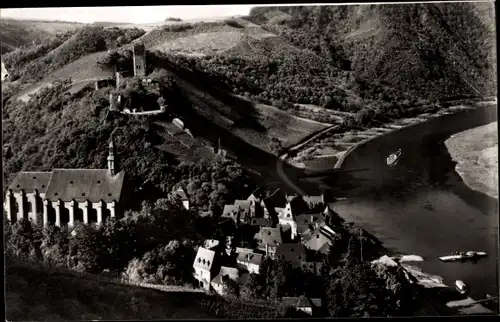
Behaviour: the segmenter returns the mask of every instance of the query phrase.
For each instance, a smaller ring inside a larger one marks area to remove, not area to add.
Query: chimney
[[[250,261],[250,253],[247,253],[247,261]]]

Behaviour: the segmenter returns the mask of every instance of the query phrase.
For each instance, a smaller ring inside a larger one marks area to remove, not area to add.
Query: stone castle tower
[[[143,77],[146,75],[146,53],[145,46],[142,44],[137,44],[133,46],[133,52],[134,76],[138,76]]]

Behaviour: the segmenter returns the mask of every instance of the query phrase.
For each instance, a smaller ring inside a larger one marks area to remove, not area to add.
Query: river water
[[[376,139],[360,147],[347,157],[342,167],[346,169],[367,168],[362,172],[353,172],[343,178],[321,179],[339,194],[347,197],[347,200],[332,204],[333,209],[347,220],[358,224],[382,242],[386,248],[396,252],[421,255],[426,261],[414,264],[429,273],[443,277],[445,284],[453,286],[455,280],[461,279],[471,287],[469,295],[475,299],[484,299],[488,293],[494,296],[498,293],[497,267],[498,261],[498,200],[468,188],[454,170],[455,166],[443,143],[451,134],[492,122],[497,120],[496,106],[462,113],[411,127]],[[437,258],[457,250],[464,251],[470,250],[485,251],[489,256],[476,262],[456,263],[444,263]],[[397,167],[389,168],[385,163],[386,155],[400,148],[404,151]]]

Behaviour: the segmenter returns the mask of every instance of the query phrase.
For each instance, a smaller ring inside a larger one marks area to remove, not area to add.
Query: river
[[[444,277],[444,284],[453,285],[455,280],[462,279],[471,287],[470,296],[476,299],[483,299],[488,294],[498,294],[497,265],[498,240],[498,200],[473,190],[466,186],[454,170],[455,166],[443,142],[452,134],[497,120],[496,106],[464,112],[407,128],[375,139],[356,149],[345,159],[342,169],[368,168],[367,171],[351,173],[335,179],[323,179],[324,183],[337,190],[342,186],[341,193],[348,199],[332,204],[333,209],[347,220],[356,223],[375,236],[390,250],[407,254],[416,254],[422,256],[426,261],[414,265],[420,267],[426,272]],[[437,258],[457,250],[466,250],[486,251],[489,256],[476,262],[458,263],[443,263]],[[386,155],[400,148],[404,151],[396,167],[390,169],[385,163]]]

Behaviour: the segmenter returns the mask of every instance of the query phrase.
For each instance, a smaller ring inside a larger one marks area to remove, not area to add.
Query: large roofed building
[[[124,171],[116,172],[113,140],[109,143],[108,169],[55,169],[51,172],[19,172],[7,189],[4,208],[10,221],[15,222],[21,218],[25,218],[44,225],[52,224],[56,226],[73,226],[76,221],[84,223],[95,223],[100,224],[110,217],[122,216],[128,199]]]

